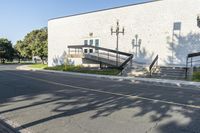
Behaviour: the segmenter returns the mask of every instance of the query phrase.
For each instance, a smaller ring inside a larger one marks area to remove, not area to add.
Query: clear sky
[[[74,14],[91,11],[108,8],[119,6],[136,3],[144,2],[150,0],[0,0],[0,38],[5,37],[12,41],[14,43],[18,40],[23,39],[23,38],[26,34],[34,29],[36,29],[47,26],[48,19],[54,18],[56,17],[69,15]]]

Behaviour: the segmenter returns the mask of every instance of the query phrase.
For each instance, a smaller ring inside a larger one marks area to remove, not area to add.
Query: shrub
[[[102,70],[95,69],[97,70],[91,69],[86,69],[82,66],[76,66],[70,65],[64,66],[66,65],[60,65],[62,66],[48,67],[44,69],[50,70],[63,71],[76,72],[83,73],[94,74],[109,75],[118,75],[120,72],[120,70],[116,69],[100,69]]]
[[[193,75],[192,81],[193,79],[193,81],[197,81],[200,82],[200,72],[194,72]]]

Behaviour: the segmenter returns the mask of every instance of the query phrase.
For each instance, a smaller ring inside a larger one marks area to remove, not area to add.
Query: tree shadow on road
[[[24,89],[22,92],[18,90],[23,87],[16,88],[16,96],[12,95],[8,96],[7,100],[4,100],[4,103],[9,104],[15,104],[15,102],[19,103],[23,101],[32,101],[40,97],[40,95],[45,95],[50,96],[43,99],[39,99],[35,102],[31,103],[28,105],[18,107],[2,110],[0,112],[1,116],[2,114],[10,112],[47,104],[51,104],[55,107],[50,111],[56,113],[54,115],[24,124],[17,128],[19,130],[25,129],[57,119],[62,118],[66,118],[88,112],[92,112],[90,115],[90,119],[93,120],[100,118],[106,117],[117,114],[120,115],[121,111],[127,110],[131,111],[132,115],[131,118],[132,120],[146,116],[149,118],[148,122],[156,123],[156,126],[150,129],[153,133],[155,129],[156,130],[162,133],[179,133],[186,133],[190,132],[199,133],[200,129],[199,125],[200,123],[200,99],[199,101],[200,94],[200,90],[194,91],[195,90],[186,89],[163,87],[158,87],[146,85],[121,82],[104,80],[93,79],[89,80],[89,85],[88,83],[88,79],[83,78],[79,78],[79,81],[75,82],[70,81],[64,76],[59,80],[60,85],[42,83],[41,81],[37,81],[33,80],[29,82],[35,82],[31,89],[35,90]],[[49,75],[38,74],[35,78],[47,79]],[[81,88],[75,88],[67,86],[63,86],[62,84],[67,82],[73,86],[81,86]],[[25,98],[18,101],[13,101],[12,102],[12,98],[20,96]],[[58,81],[57,79],[57,75],[54,75],[50,80],[54,82]],[[5,81],[4,85],[9,85],[11,81]],[[27,75],[31,74],[30,72],[26,72]],[[28,82],[24,86],[29,86]],[[18,80],[16,83],[21,84]],[[97,82],[98,83],[102,84],[97,86]],[[76,76],[71,78],[77,78]],[[194,106],[187,106],[192,105]]]

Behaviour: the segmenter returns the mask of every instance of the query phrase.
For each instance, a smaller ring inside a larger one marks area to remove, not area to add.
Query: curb
[[[102,75],[90,74],[81,73],[69,72],[60,71],[50,70],[35,69],[31,68],[27,68],[27,66],[21,66],[16,69],[20,70],[35,71],[36,71],[52,73],[58,73],[63,74],[79,76],[84,76],[98,78],[114,80],[121,81],[136,82],[149,83],[153,85],[167,86],[174,87],[194,87],[200,89],[200,82],[185,81],[179,80],[162,79],[148,78],[129,77],[115,76]]]

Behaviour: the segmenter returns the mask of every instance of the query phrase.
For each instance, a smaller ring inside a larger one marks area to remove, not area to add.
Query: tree
[[[22,44],[23,46],[22,42],[23,43],[21,40],[19,41],[17,41],[16,45],[14,47],[15,53],[15,57],[18,58],[18,63],[20,63],[21,58],[24,58],[25,56],[23,53]]]
[[[43,29],[35,30],[34,30],[29,33],[25,36],[24,40],[17,41],[16,46],[15,44],[15,49],[19,54],[21,58],[30,58],[34,56],[39,56],[44,64],[44,59],[47,58],[48,53],[47,42],[48,35],[47,34],[47,28],[41,28]]]
[[[1,50],[0,54],[1,62],[4,63],[5,63],[5,59],[6,60],[12,61],[14,56],[14,49],[13,49],[11,41],[9,41],[9,40],[4,38],[0,38],[0,52]]]
[[[38,34],[35,34],[34,41],[33,41],[31,46],[32,54],[40,57],[44,65],[44,59],[47,58],[48,53],[48,49],[47,44],[48,46],[47,39],[48,39],[47,32],[47,28],[42,28],[44,29],[41,29],[37,31],[34,31]]]

